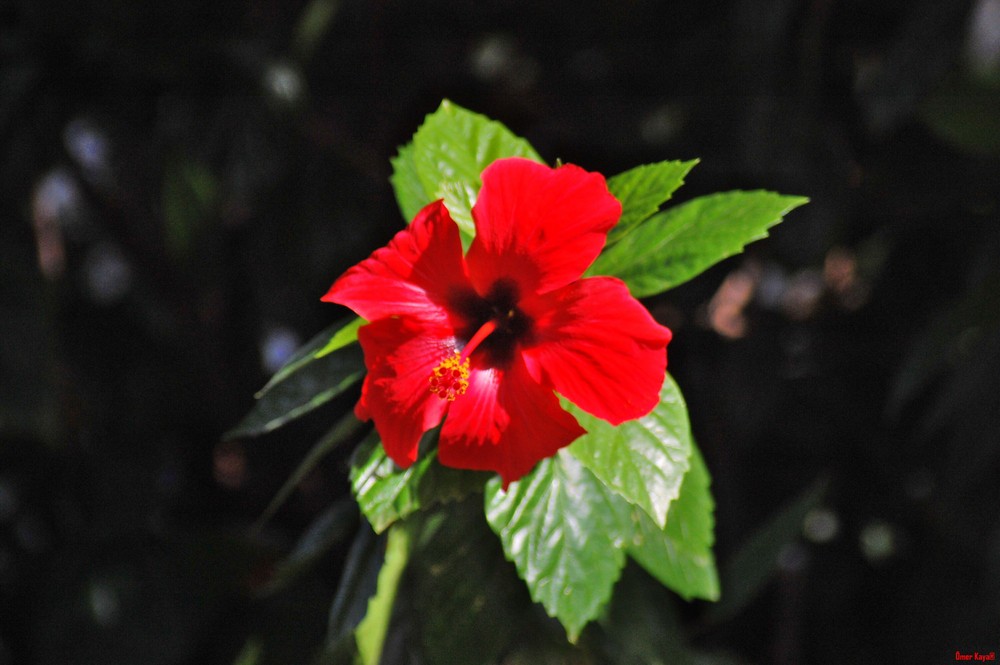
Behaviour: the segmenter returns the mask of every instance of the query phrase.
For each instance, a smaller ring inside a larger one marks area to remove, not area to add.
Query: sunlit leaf
[[[607,182],[609,189],[622,205],[622,217],[608,235],[607,245],[613,245],[638,224],[656,213],[659,209],[683,183],[685,175],[698,163],[698,159],[685,162],[677,161],[666,161],[639,166],[609,178]]]
[[[384,562],[379,572],[376,593],[369,601],[365,617],[358,625],[355,632],[357,647],[361,665],[378,665],[389,624],[400,580],[409,558],[409,534],[405,529],[397,528],[388,532]]]
[[[324,345],[315,352],[314,357],[318,359],[347,346],[357,340],[359,328],[367,322],[360,318],[355,318],[344,325],[335,332]]]
[[[629,523],[628,504],[617,497],[572,455],[563,450],[553,457],[541,461],[532,472],[502,491],[500,478],[493,478],[486,486],[486,514],[493,531],[499,536],[508,559],[512,560],[528,587],[531,597],[562,623],[570,640],[575,641],[585,624],[597,617],[607,603],[625,560],[621,536],[622,525]]]
[[[679,496],[670,506],[665,529],[658,528],[643,512],[635,511],[636,530],[627,548],[628,554],[664,585],[686,599],[697,598],[717,600],[719,596],[719,581],[712,549],[714,541],[714,502],[709,490],[710,480],[708,471],[697,449],[693,447],[690,469],[684,477]]]
[[[767,236],[767,230],[781,221],[784,214],[808,201],[805,197],[789,196],[759,190],[755,191],[736,191],[703,196],[654,215],[640,224],[618,242],[605,250],[588,270],[588,274],[615,276],[625,281],[635,297],[649,296],[674,287],[692,278],[718,262],[742,251],[745,245]]]
[[[423,206],[438,199],[444,198],[449,211],[467,240],[474,232],[471,209],[481,185],[480,174],[484,168],[499,158],[519,156],[538,161],[542,161],[528,142],[512,133],[504,125],[445,100],[436,111],[427,116],[410,143],[402,147],[397,157],[392,160],[393,172],[391,180],[403,217],[409,222]]]
[[[235,428],[225,434],[227,439],[260,435],[270,431],[327,403],[355,384],[364,374],[365,368],[360,347],[351,343],[355,339],[360,320],[352,319],[337,325],[312,339],[289,360],[257,395],[257,400],[251,410]]]
[[[363,319],[354,317],[341,320],[316,335],[305,344],[298,348],[294,353],[255,396],[258,399],[274,386],[319,357],[327,355],[357,340],[357,332],[359,327],[365,323]]]
[[[667,376],[661,390],[660,401],[650,414],[638,419],[626,422],[616,427],[571,405],[567,406],[588,433],[573,443],[569,450],[602,482],[631,503],[642,508],[661,529],[665,525],[670,504],[678,496],[684,476],[688,469],[692,445],[687,411],[679,389],[671,377]]]
[[[380,533],[393,523],[412,513],[440,502],[458,500],[472,493],[481,491],[490,474],[444,467],[438,462],[436,449],[430,449],[436,441],[437,430],[425,434],[424,452],[408,469],[400,469],[386,454],[375,432],[356,450],[350,472],[352,487],[359,506],[375,531]]]
[[[714,522],[708,472],[697,452],[691,458],[691,469],[684,477],[679,497],[671,503],[664,529],[657,526],[646,512],[603,483],[569,451],[565,450],[539,463],[533,471],[503,492],[498,478],[487,483],[486,498],[487,519],[502,541],[507,558],[514,562],[533,599],[542,604],[548,613],[561,621],[571,639],[575,639],[584,625],[601,614],[624,562],[626,552],[664,584],[685,598],[717,599],[720,591],[712,551]]]
[[[435,200],[436,187],[429,192],[420,177],[414,158],[416,149],[412,141],[400,147],[397,155],[391,159],[392,172],[390,179],[400,211],[405,221],[409,223],[423,207]]]

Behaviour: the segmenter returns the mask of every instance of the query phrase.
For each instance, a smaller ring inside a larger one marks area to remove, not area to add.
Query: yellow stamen
[[[442,399],[453,401],[459,396],[464,394],[468,388],[469,364],[468,358],[463,358],[456,349],[453,354],[441,362],[433,371],[429,379],[430,391]]]
[[[484,340],[497,329],[497,323],[491,320],[482,325],[460,352],[456,350],[436,367],[429,378],[430,391],[438,396],[451,402],[460,396],[465,394],[469,386],[470,362],[469,357],[480,344]]]

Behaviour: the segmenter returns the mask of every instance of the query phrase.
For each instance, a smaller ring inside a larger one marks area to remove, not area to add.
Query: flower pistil
[[[470,362],[469,357],[475,350],[497,327],[496,321],[490,320],[481,326],[459,353],[457,349],[434,368],[429,378],[430,391],[442,399],[452,402],[458,397],[465,394],[469,385]]]

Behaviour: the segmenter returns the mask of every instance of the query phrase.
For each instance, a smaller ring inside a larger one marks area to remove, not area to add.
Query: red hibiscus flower
[[[482,188],[472,212],[477,234],[464,258],[458,229],[441,200],[427,206],[384,247],[337,279],[323,300],[345,305],[370,322],[358,331],[368,371],[355,412],[361,420],[373,419],[388,456],[403,468],[415,462],[422,433],[441,425],[438,447],[439,461],[446,466],[499,472],[505,486],[586,432],[560,405],[556,392],[591,414],[615,424],[647,414],[658,402],[671,332],[656,322],[619,279],[607,277],[580,278],[602,249],[607,235],[621,215],[621,205],[608,191],[604,177],[567,164],[554,169],[522,158],[499,159],[482,172]]]

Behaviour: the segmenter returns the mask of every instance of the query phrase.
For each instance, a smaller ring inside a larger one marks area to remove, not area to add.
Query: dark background
[[[131,0],[15,0],[0,7],[0,663],[161,663],[306,662],[322,637],[347,545],[336,547],[290,590],[262,594],[269,568],[319,513],[347,491],[344,453],[325,460],[262,533],[246,531],[342,403],[261,439],[221,443],[221,435],[249,409],[256,391],[290,351],[344,313],[317,300],[344,269],[384,243],[402,224],[388,183],[389,159],[444,97],[506,123],[545,156],[611,174],[649,160],[702,158],[676,200],[725,189],[761,187],[812,198],[769,238],[648,305],[675,332],[670,365],[689,402],[695,433],[714,477],[719,561],[723,570],[752,534],[804,490],[826,479],[826,495],[804,520],[801,537],[781,550],[774,578],[732,616],[707,624],[708,603],[681,610],[694,646],[743,663],[954,662],[954,652],[1000,650],[1000,4],[995,0],[617,2],[244,0],[151,2]]]

